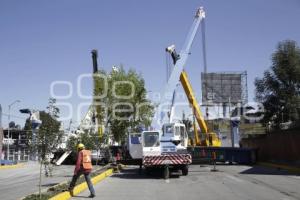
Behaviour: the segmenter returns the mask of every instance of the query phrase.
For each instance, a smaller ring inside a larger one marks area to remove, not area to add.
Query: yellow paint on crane
[[[202,132],[208,133],[208,127],[207,127],[205,122],[201,111],[199,107],[195,97],[194,94],[192,87],[188,79],[187,75],[188,74],[184,71],[183,70],[180,76],[180,80],[183,87],[185,91],[187,97],[189,101],[193,108],[194,114]]]
[[[212,132],[209,131],[204,119],[201,111],[196,99],[191,85],[188,79],[186,71],[182,71],[180,76],[180,80],[185,92],[190,104],[191,105],[193,109],[193,113],[196,119],[202,133],[204,133],[205,137],[202,141],[200,141],[196,126],[194,123],[194,129],[195,141],[197,146],[221,146],[221,141],[217,135],[216,133]]]
[[[105,129],[104,125],[100,125],[98,128],[99,138],[102,138],[103,134],[105,130]]]

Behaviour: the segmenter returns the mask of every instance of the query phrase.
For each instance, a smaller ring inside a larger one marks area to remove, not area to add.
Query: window
[[[171,125],[167,125],[163,127],[163,135],[167,134],[165,133],[169,134],[173,134],[174,130],[173,132],[173,126]]]
[[[166,126],[166,133],[173,133],[173,128],[170,124],[169,126]]]
[[[132,135],[130,136],[131,142],[131,144],[140,144],[140,135]]]
[[[179,136],[180,134],[180,127],[176,126],[175,129],[175,136]]]
[[[185,135],[185,131],[184,127],[181,126],[180,129],[180,135],[183,139]]]
[[[159,141],[159,133],[157,132],[147,132],[145,133],[144,134],[144,147],[155,147],[159,146],[160,142]]]

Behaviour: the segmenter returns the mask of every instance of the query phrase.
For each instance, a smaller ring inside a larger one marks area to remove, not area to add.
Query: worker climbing
[[[80,143],[79,145],[78,143],[77,149],[78,151],[76,164],[73,177],[69,187],[69,191],[71,196],[74,196],[74,191],[73,191],[76,184],[77,179],[79,178],[81,174],[83,174],[87,183],[90,192],[90,196],[88,197],[92,198],[95,197],[95,191],[93,185],[91,181],[90,174],[92,169],[91,156],[91,151],[87,150],[85,150],[85,148],[84,144]]]

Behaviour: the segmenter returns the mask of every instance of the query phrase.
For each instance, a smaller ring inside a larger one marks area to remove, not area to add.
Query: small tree
[[[60,123],[57,119],[53,117],[48,113],[44,112],[46,111],[41,111],[40,114],[40,118],[42,122],[37,135],[38,147],[38,151],[40,156],[42,160],[44,160],[46,155],[51,153],[57,149],[57,146],[61,143],[62,135],[63,137],[63,132],[59,130],[60,128]]]
[[[58,107],[56,107],[56,99],[54,98],[49,98],[47,109],[49,114],[54,118],[57,119],[59,116],[60,111]]]
[[[28,143],[30,148],[34,151],[38,151],[39,158],[40,162],[40,168],[39,189],[39,195],[41,199],[41,194],[42,164],[45,163],[46,155],[48,155],[57,149],[57,146],[62,143],[61,142],[63,134],[63,133],[60,129],[60,123],[58,120],[59,109],[55,106],[56,99],[49,98],[49,103],[47,108],[48,112],[44,111],[40,111],[39,114],[41,122],[42,122],[37,132],[36,133],[36,139],[34,143],[32,142]],[[32,130],[31,123],[29,119],[27,119],[25,125],[24,129],[28,132],[29,139],[32,139]]]

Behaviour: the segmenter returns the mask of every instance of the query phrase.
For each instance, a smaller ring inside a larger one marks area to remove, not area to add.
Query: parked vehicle
[[[95,164],[106,164],[110,162],[111,162],[111,154],[109,149],[107,148],[102,148],[98,150],[92,150],[91,152],[92,162]]]

